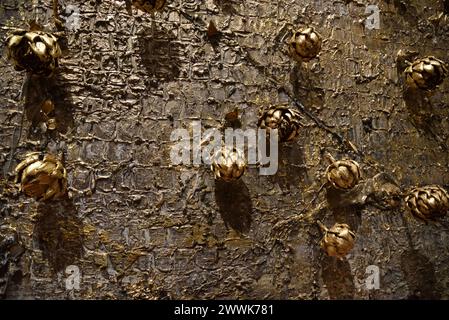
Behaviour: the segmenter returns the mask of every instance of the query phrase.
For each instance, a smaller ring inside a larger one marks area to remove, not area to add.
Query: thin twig
[[[321,231],[324,233],[328,232],[328,228],[319,220],[316,220],[316,222]]]
[[[54,23],[57,29],[61,31],[62,30],[64,30],[64,24],[60,18],[59,11],[59,0],[53,0],[53,17]]]
[[[327,184],[327,182],[325,183],[323,183],[320,188],[316,191],[314,196],[307,206],[300,212],[300,215],[304,214],[305,212],[309,210],[312,204],[318,199],[320,194],[324,188]]]

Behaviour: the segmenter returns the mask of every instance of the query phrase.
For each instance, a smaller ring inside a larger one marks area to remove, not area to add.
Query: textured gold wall
[[[400,1],[362,0],[358,1],[298,0],[176,0],[155,17],[135,12],[131,18],[122,1],[65,1],[60,10],[64,16],[67,4],[80,8],[80,29],[68,32],[65,53],[60,71],[52,81],[31,81],[25,108],[18,102],[24,74],[17,74],[6,60],[0,60],[0,163],[2,182],[0,225],[17,229],[18,238],[14,253],[0,261],[0,290],[9,298],[312,298],[325,299],[348,298],[449,298],[449,236],[446,219],[440,224],[425,224],[411,219],[402,208],[382,211],[366,198],[384,179],[371,179],[383,172],[405,189],[414,185],[448,184],[449,86],[448,80],[431,96],[405,94],[395,61],[398,50],[416,51],[421,56],[431,54],[449,62],[449,22],[436,23],[432,18],[443,11],[443,1]],[[197,118],[207,127],[221,126],[226,113],[239,108],[243,128],[256,128],[259,107],[292,101],[297,98],[319,122],[306,115],[304,133],[298,141],[280,148],[280,169],[275,176],[263,177],[252,167],[237,185],[216,184],[207,166],[195,167],[170,166],[170,134],[174,128],[186,127]],[[64,152],[70,187],[70,199],[54,204],[39,204],[10,190],[12,170],[23,153],[32,150],[56,150]],[[342,198],[325,190],[318,194],[327,164],[322,157],[325,150],[337,157],[352,157],[362,164],[364,181],[356,191]],[[338,222],[348,223],[358,235],[355,247],[347,259],[340,261],[324,256],[319,247],[320,233],[314,222],[317,218],[329,225]],[[286,42],[293,26],[312,25],[326,38],[319,58],[299,67],[286,54]],[[11,25],[24,27],[23,16],[31,16],[31,1],[1,0],[0,17],[3,37]],[[56,102],[59,130],[50,134],[41,132],[34,114],[35,106],[48,96]],[[380,8],[380,29],[368,30],[364,24],[366,6],[373,4]],[[372,264],[380,268],[380,289],[367,290],[365,269]],[[81,273],[79,289],[66,290],[68,266],[76,266]],[[210,19],[224,35],[211,43],[205,34]],[[360,152],[339,141],[337,136],[350,140]],[[197,18],[194,23],[178,13],[180,9]],[[38,0],[38,8],[48,9],[51,3]],[[37,13],[43,21],[46,10]]]

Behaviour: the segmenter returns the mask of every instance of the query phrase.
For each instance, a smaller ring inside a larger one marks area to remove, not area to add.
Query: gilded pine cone
[[[347,224],[335,224],[332,228],[328,229],[326,227],[324,236],[320,243],[321,248],[330,256],[340,258],[344,258],[350,251],[354,247],[355,237],[354,231],[353,233]]]
[[[361,176],[359,164],[352,160],[342,160],[338,161],[333,161],[328,167],[326,171],[327,179],[335,188],[343,190],[348,190],[353,188],[357,185],[359,181]]]
[[[166,0],[133,0],[132,3],[135,7],[147,13],[152,13],[156,11],[160,10],[165,6],[166,2]]]
[[[38,152],[28,153],[25,160],[20,163],[15,169],[16,177],[16,183],[20,183],[20,191],[24,192],[27,196],[35,198],[36,200],[43,201],[55,199],[64,195],[67,190],[67,175],[66,170],[60,160],[56,156],[49,154],[43,154]]]
[[[263,113],[258,122],[258,126],[262,129],[278,129],[279,139],[282,142],[286,142],[294,140],[299,134],[300,129],[302,125],[300,121],[302,118],[300,114],[297,110],[284,106],[273,106]]]
[[[409,209],[413,216],[419,219],[424,220],[435,220],[446,215],[449,210],[449,195],[446,190],[439,186],[427,186],[419,188],[415,188],[411,190],[405,199],[406,205]]]
[[[418,88],[424,90],[434,90],[437,86],[441,84],[448,75],[449,71],[447,64],[441,60],[436,58],[432,56],[429,56],[421,59],[418,59],[408,66],[404,72],[406,77],[407,84],[411,87],[416,89]]]
[[[10,59],[14,65],[15,70],[20,71],[25,70],[34,74],[45,76],[50,76],[58,66],[58,60],[61,55],[61,50],[56,37],[52,34],[40,31],[17,31],[8,37],[6,41],[8,52],[8,59]]]
[[[225,146],[218,150],[215,154],[212,160],[211,169],[214,173],[216,179],[221,179],[227,182],[233,181],[239,179],[244,173],[246,169],[246,159],[243,152],[236,148],[230,148]]]
[[[321,49],[322,43],[322,39],[319,33],[316,32],[313,27],[305,27],[295,32],[289,42],[289,50],[290,54],[296,61],[301,62],[307,62],[318,56]]]

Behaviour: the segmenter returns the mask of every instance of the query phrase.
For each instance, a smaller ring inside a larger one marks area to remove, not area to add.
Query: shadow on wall
[[[355,291],[355,287],[353,277],[351,273],[350,265],[347,260],[340,260],[323,254],[322,262],[321,263],[322,277],[324,284],[325,284],[329,294],[329,298],[333,300],[348,300],[354,298]]]
[[[336,223],[344,223],[349,224],[351,228],[355,233],[357,231],[361,223],[361,212],[362,208],[359,199],[361,193],[360,190],[362,188],[361,184],[352,190],[344,192],[331,187],[327,189],[326,193],[326,197],[329,205],[329,208],[332,212],[334,219]]]
[[[293,188],[297,188],[300,183],[309,182],[308,179],[307,172],[305,164],[305,157],[302,149],[295,144],[293,145],[280,145],[279,149],[278,170],[275,175],[268,177],[273,183],[277,183],[282,190],[290,190],[293,186]]]
[[[412,17],[416,17],[418,14],[417,10],[410,1],[398,0],[387,0],[385,1],[389,4],[393,4],[393,5],[397,11],[398,14],[405,17],[408,20],[413,23],[417,20],[412,19],[414,18]]]
[[[320,108],[324,106],[324,102],[325,94],[324,90],[320,86],[321,81],[320,78],[321,77],[320,73],[315,73],[308,69],[306,67],[304,64],[295,63],[290,72],[290,82],[292,86],[293,90],[294,97],[304,104],[306,106],[313,106],[316,108]]]
[[[54,271],[59,271],[64,269],[68,266],[73,264],[82,256],[83,228],[81,220],[77,216],[76,208],[70,200],[66,199],[53,203],[40,203],[38,209],[38,220],[35,226],[34,235],[44,256],[48,261]]]
[[[21,256],[25,251],[25,249],[20,242],[20,238],[16,230],[6,224],[2,224],[0,227],[0,299],[4,299],[11,284],[18,284],[21,282],[23,275],[22,270],[18,266],[19,260]]]
[[[445,142],[440,136],[445,136],[444,128],[442,130],[442,124],[444,121],[445,115],[437,115],[429,99],[424,92],[408,88],[404,90],[403,97],[411,120],[414,126],[426,135],[429,139],[437,141],[445,150],[449,149]]]
[[[232,4],[234,2],[231,0],[213,0],[214,4],[220,8],[225,14],[233,15],[238,13],[237,11]]]
[[[184,54],[185,47],[178,42],[176,42],[176,35],[169,30],[163,29],[159,26],[153,26],[153,28],[148,28],[145,33],[145,35],[140,36],[138,42],[139,50],[141,58],[141,64],[146,70],[149,77],[156,78],[153,82],[149,82],[151,87],[157,87],[159,81],[166,82],[173,81],[181,76],[181,58]]]
[[[409,299],[416,300],[440,299],[440,294],[436,288],[437,284],[434,267],[429,259],[415,250],[410,250],[404,252],[401,256],[401,268],[405,276],[405,279],[409,288]]]
[[[222,218],[226,226],[231,228],[239,232],[244,233],[248,232],[250,230],[252,219],[251,215],[253,210],[252,204],[248,188],[241,179],[234,182],[224,182],[219,180],[215,180],[215,198]]]
[[[39,139],[44,135],[55,135],[58,133],[66,134],[71,127],[73,127],[73,103],[67,90],[68,86],[61,73],[65,71],[59,71],[53,78],[44,78],[33,76],[29,81],[28,87],[24,93],[25,97],[25,111],[27,119],[32,123],[29,129],[29,137]],[[56,121],[56,128],[53,132],[49,130],[45,133],[39,129],[39,125],[46,120],[43,112],[41,112],[41,105],[45,100],[49,100],[53,101],[55,108],[48,116],[50,118],[54,118]]]

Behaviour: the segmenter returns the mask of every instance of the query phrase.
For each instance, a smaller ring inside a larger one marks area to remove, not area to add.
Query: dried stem
[[[328,228],[319,220],[316,221],[316,222],[322,232],[324,233],[328,232]]]
[[[53,0],[53,18],[55,25],[58,30],[63,30],[64,28],[64,26],[60,18],[59,13],[59,0]]]
[[[328,152],[326,152],[324,156],[324,157],[330,164],[334,164],[336,161],[336,159]]]

